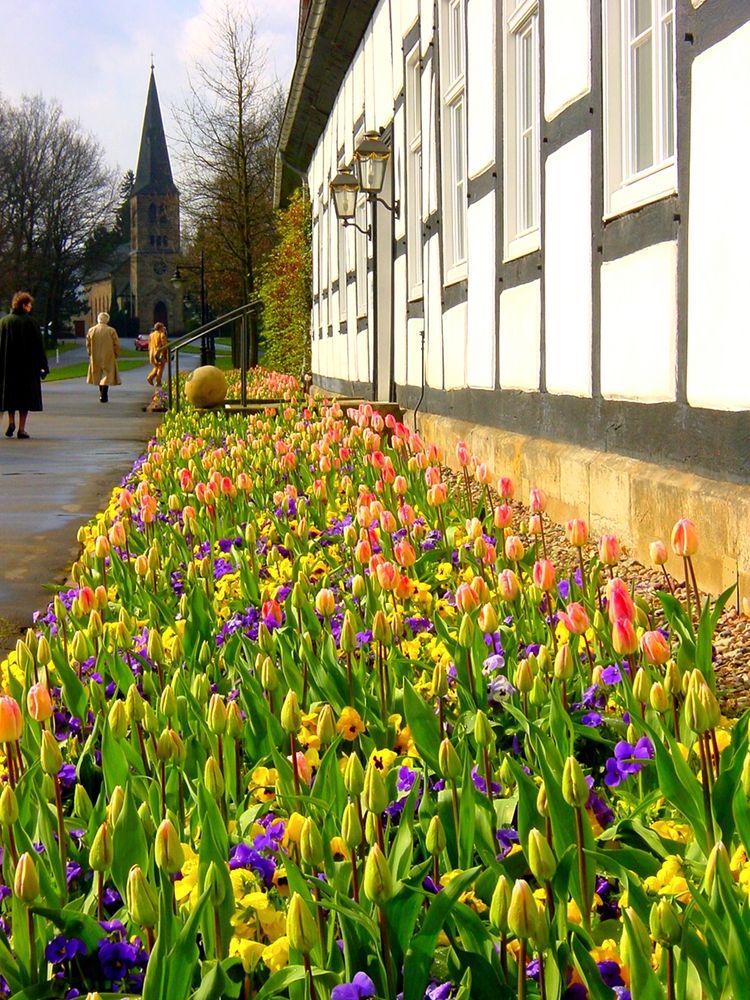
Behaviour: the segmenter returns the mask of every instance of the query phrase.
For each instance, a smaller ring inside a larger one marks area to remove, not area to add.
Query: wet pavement
[[[108,405],[100,403],[98,389],[79,378],[42,384],[44,412],[28,414],[29,441],[3,437],[8,417],[4,413],[0,430],[0,618],[5,629],[0,629],[0,649],[14,646],[18,631],[30,625],[33,612],[44,607],[66,579],[79,550],[76,539],[78,528],[105,506],[111,492],[141,454],[163,415],[144,411],[152,396],[145,377],[150,368],[144,355],[144,365],[121,373],[122,385],[110,388]],[[78,348],[60,355],[59,365],[69,365],[85,359],[85,350]],[[53,368],[56,360],[53,352],[49,360]]]

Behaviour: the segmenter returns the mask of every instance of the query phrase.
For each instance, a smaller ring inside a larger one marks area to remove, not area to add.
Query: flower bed
[[[94,992],[151,998],[292,997],[483,998],[741,997],[748,978],[747,906],[750,767],[746,718],[732,725],[720,718],[711,658],[711,635],[729,593],[700,607],[691,571],[696,528],[678,521],[671,542],[688,580],[685,605],[665,586],[657,607],[634,594],[618,573],[618,541],[606,535],[588,560],[586,522],[574,519],[565,527],[577,570],[563,579],[546,555],[544,496],[532,489],[523,523],[513,514],[509,479],[490,492],[488,470],[458,445],[464,487],[450,494],[442,478],[439,454],[406,428],[364,406],[348,418],[337,405],[308,408],[289,383],[262,372],[253,384],[256,397],[287,396],[287,402],[248,419],[221,413],[168,415],[144,457],[113,493],[108,508],[80,532],[83,553],[73,570],[74,588],[58,595],[3,666],[0,730],[6,776],[0,800],[4,855],[0,968],[7,997],[68,997]],[[662,565],[667,550],[658,542],[652,556]]]

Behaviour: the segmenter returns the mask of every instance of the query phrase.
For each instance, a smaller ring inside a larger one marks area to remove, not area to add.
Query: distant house
[[[643,558],[651,538],[666,536],[677,516],[690,515],[699,526],[702,582],[715,589],[739,581],[750,594],[750,363],[748,254],[750,133],[737,116],[750,91],[750,4],[745,0],[401,0],[308,0],[300,9],[300,45],[279,146],[275,196],[281,202],[304,173],[312,199],[314,268],[312,340],[313,382],[323,390],[402,402],[428,438],[443,443],[450,458],[460,437],[525,490],[533,483],[548,492],[552,516],[588,515],[594,531],[614,530]],[[372,129],[392,148],[383,200],[401,205],[399,216],[359,195],[355,219],[362,232],[338,223],[328,185]]]

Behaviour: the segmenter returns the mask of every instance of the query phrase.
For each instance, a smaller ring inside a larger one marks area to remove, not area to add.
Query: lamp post
[[[201,328],[207,324],[207,304],[206,295],[204,250],[201,248],[199,265],[182,264],[183,270],[198,271],[200,276],[200,308]],[[201,365],[215,364],[215,345],[213,333],[201,335]],[[172,286],[179,292],[183,284],[181,272],[178,265],[171,279]]]
[[[354,151],[355,176],[350,165],[341,165],[337,174],[330,182],[329,187],[339,221],[345,226],[351,225],[371,241],[374,265],[373,270],[373,301],[372,312],[373,344],[372,371],[374,396],[378,378],[378,268],[377,264],[378,246],[377,238],[378,228],[375,222],[375,203],[380,204],[396,218],[400,218],[400,204],[397,199],[391,206],[380,197],[391,153],[390,147],[381,139],[379,132],[369,131],[364,134]],[[354,219],[358,192],[364,193],[371,208],[372,220],[364,230]]]

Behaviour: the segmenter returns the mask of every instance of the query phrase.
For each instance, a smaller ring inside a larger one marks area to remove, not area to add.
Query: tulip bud
[[[314,870],[318,870],[322,864],[324,855],[323,844],[319,826],[308,816],[303,823],[300,838],[300,854],[303,862]]]
[[[14,789],[9,785],[5,785],[0,796],[0,825],[7,828],[12,827],[18,820],[19,813],[17,801]]]
[[[432,677],[432,693],[433,697],[445,697],[449,689],[446,665],[440,659],[435,666]]]
[[[550,881],[553,877],[557,868],[557,862],[552,850],[545,836],[537,828],[532,828],[529,834],[527,855],[529,867],[537,882],[541,883]]]
[[[204,891],[208,890],[208,899],[213,909],[217,909],[224,900],[226,893],[225,885],[220,876],[219,869],[215,861],[211,861],[206,872],[203,887]]]
[[[171,719],[177,715],[177,702],[172,685],[168,683],[164,687],[159,700],[159,710],[162,716]]]
[[[282,705],[280,718],[282,727],[287,734],[296,734],[299,730],[301,726],[301,716],[296,693],[291,688],[288,692]]]
[[[514,677],[514,686],[522,693],[527,694],[533,689],[534,678],[529,658],[520,661],[517,665]]]
[[[379,642],[386,646],[390,646],[392,639],[392,632],[386,616],[382,610],[378,610],[373,617],[372,626],[372,635],[374,640]]]
[[[344,615],[339,642],[341,650],[348,653],[352,652],[357,648],[356,631],[356,625],[354,617],[351,611],[347,609]]]
[[[63,764],[63,757],[57,740],[49,730],[45,729],[42,733],[40,752],[40,760],[43,773],[53,776],[57,775]]]
[[[651,686],[647,673],[643,668],[639,668],[636,672],[633,682],[633,692],[636,700],[643,704],[647,702],[649,697]]]
[[[278,674],[274,663],[270,656],[266,656],[261,660],[260,675],[261,685],[265,691],[274,691],[278,685]]]
[[[158,917],[158,903],[156,895],[153,889],[149,884],[140,866],[136,864],[131,867],[129,872],[126,889],[127,905],[130,915],[134,922],[145,928],[152,928],[156,925]]]
[[[694,523],[689,518],[682,518],[677,521],[672,530],[671,541],[672,548],[676,555],[689,558],[697,551],[698,546],[697,535]]]
[[[244,723],[240,709],[237,701],[231,701],[227,708],[227,733],[233,740],[237,740],[241,738],[244,728]]]
[[[479,709],[476,714],[474,729],[474,735],[477,745],[481,748],[488,748],[494,745],[494,732],[488,719],[483,710]]]
[[[444,738],[441,743],[439,749],[438,760],[440,772],[443,778],[455,781],[460,776],[462,769],[461,762],[456,751],[451,742],[448,738]]]
[[[352,753],[348,758],[344,773],[344,784],[349,795],[355,798],[362,794],[364,788],[365,778],[365,773],[361,762],[356,753]]]
[[[75,786],[73,804],[73,813],[82,823],[87,825],[93,811],[93,805],[87,792],[83,785],[77,783]]]
[[[590,790],[581,766],[575,757],[569,756],[565,761],[562,779],[562,794],[568,805],[578,808],[584,808],[590,796]]]
[[[318,715],[316,725],[316,731],[321,744],[325,746],[331,743],[335,737],[336,731],[335,717],[331,705],[326,703],[321,709]]]
[[[388,805],[389,801],[384,781],[380,771],[371,760],[365,771],[363,795],[363,803],[366,810],[375,814],[381,814]]]
[[[217,801],[223,797],[225,788],[225,782],[219,764],[215,757],[209,756],[206,761],[204,769],[204,783],[207,791]]]
[[[175,828],[169,819],[164,819],[156,830],[155,843],[155,860],[158,867],[167,875],[172,875],[179,871],[184,863],[184,851]]]
[[[745,756],[743,763],[743,766],[741,774],[741,786],[746,798],[750,798],[750,751]]]
[[[437,857],[446,849],[446,837],[443,825],[438,815],[434,815],[431,819],[428,828],[426,836],[426,847],[428,852],[432,855]]]
[[[360,599],[364,598],[366,594],[366,582],[364,578],[361,574],[355,574],[352,578],[351,585],[352,591],[352,595],[357,598]]]
[[[658,902],[654,903],[651,908],[649,921],[651,934],[655,941],[664,946],[671,947],[679,943],[682,935],[681,922],[679,912],[670,900],[663,898]]]
[[[675,660],[669,660],[665,669],[665,677],[664,684],[666,692],[672,697],[679,696],[682,692],[683,683],[680,669]]]
[[[303,900],[299,893],[295,892],[290,901],[286,918],[286,933],[290,946],[299,952],[304,956],[308,957],[318,941],[318,925],[308,906]]]
[[[125,703],[121,700],[117,700],[112,705],[108,714],[107,721],[113,736],[115,740],[119,741],[125,738],[127,732],[128,724],[127,712]]]
[[[38,897],[40,890],[40,885],[35,862],[31,855],[27,851],[19,857],[16,868],[14,880],[14,894],[18,899],[27,904],[32,903]]]
[[[107,821],[114,827],[118,819],[124,803],[124,791],[122,787],[118,785],[113,789],[106,811]]]
[[[574,665],[572,655],[570,651],[569,644],[566,642],[560,644],[555,658],[554,669],[554,677],[558,680],[565,682],[572,678],[574,670]]]
[[[539,922],[539,913],[533,893],[528,883],[522,879],[515,881],[511,895],[510,905],[508,911],[508,925],[511,932],[518,938],[527,939],[534,936],[537,931]]]
[[[341,833],[342,838],[347,847],[351,850],[355,849],[362,839],[362,825],[356,807],[352,802],[348,802],[344,809],[342,818]]]
[[[394,885],[387,859],[377,843],[372,846],[365,863],[363,885],[365,894],[369,900],[379,906],[383,906],[394,895]]]
[[[507,934],[509,929],[508,922],[508,914],[511,902],[511,889],[509,881],[505,875],[501,875],[498,879],[491,900],[489,914],[490,923],[502,934]]]
[[[225,703],[221,695],[214,693],[211,697],[209,703],[207,717],[208,726],[211,732],[217,735],[221,735],[225,732],[227,724],[227,711]]]
[[[89,864],[92,870],[99,872],[107,871],[111,867],[113,859],[113,849],[112,842],[108,827],[106,823],[102,823],[99,827],[94,837],[89,853]]]
[[[156,827],[151,812],[150,806],[148,802],[144,800],[138,808],[138,814],[145,836],[149,839],[155,835]]]
[[[651,687],[649,694],[649,703],[652,709],[658,713],[663,714],[667,712],[669,707],[669,703],[668,696],[662,682],[655,682]]]
[[[460,625],[458,635],[458,643],[461,648],[467,649],[471,647],[473,643],[474,631],[474,624],[468,613],[463,615]]]
[[[485,603],[482,608],[478,616],[477,623],[481,631],[486,634],[495,632],[498,627],[498,616],[493,606],[489,603]]]
[[[730,860],[729,855],[723,841],[719,840],[715,844],[708,857],[705,871],[704,884],[706,892],[710,894],[712,890],[717,875],[726,881],[732,878],[730,866]]]
[[[34,656],[28,644],[22,639],[18,639],[15,647],[18,665],[19,668],[24,677],[28,677],[34,668]]]

